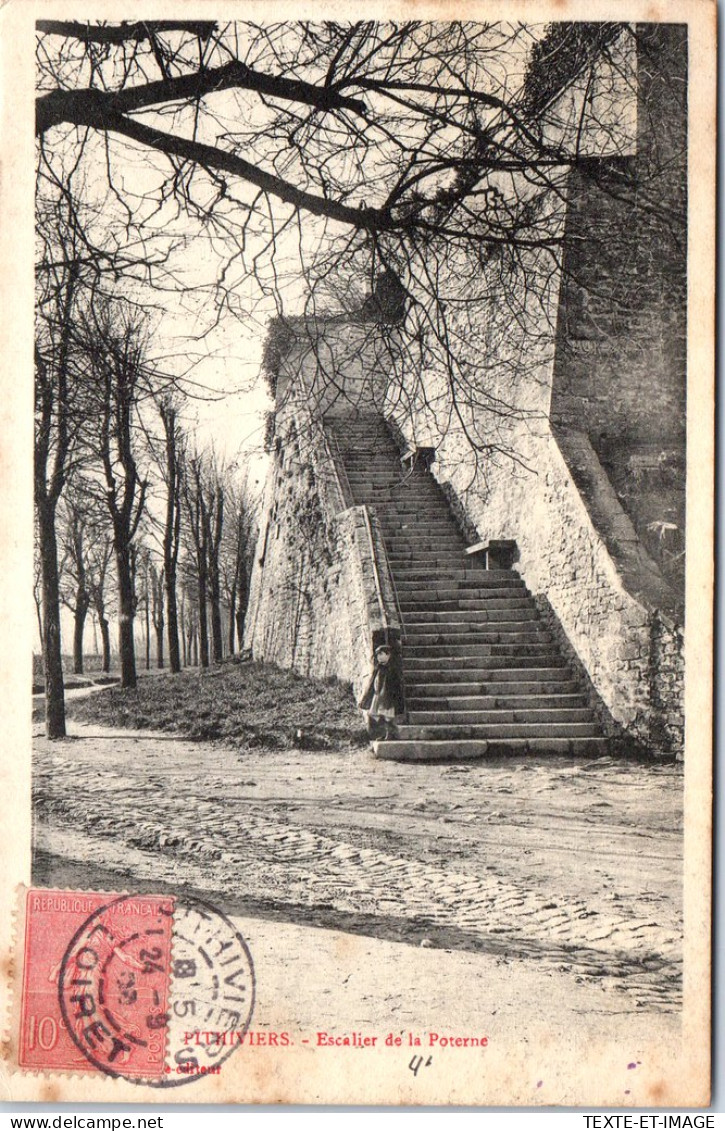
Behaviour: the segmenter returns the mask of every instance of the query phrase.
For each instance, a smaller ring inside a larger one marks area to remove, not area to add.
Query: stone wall
[[[516,566],[590,688],[593,702],[609,732],[628,736],[663,754],[682,749],[683,681],[682,599],[676,588],[678,570],[665,571],[659,549],[666,548],[672,561],[683,561],[669,528],[684,529],[685,325],[683,215],[682,77],[687,48],[682,29],[666,27],[638,34],[636,135],[622,151],[583,165],[569,176],[562,272],[552,272],[546,288],[521,286],[520,319],[508,318],[492,286],[481,286],[478,345],[484,361],[485,402],[500,408],[437,431],[426,413],[399,414],[396,422],[408,440],[436,444],[439,456],[433,466],[471,539],[515,539],[519,555]],[[438,395],[436,374],[430,374],[431,397]],[[659,131],[656,123],[670,115],[676,118]],[[659,224],[657,216],[674,216],[674,222]],[[527,277],[540,277],[535,262]]]
[[[369,398],[379,396],[386,382],[379,361],[381,342],[373,327],[332,319],[329,325],[316,322],[317,340],[312,342],[309,322],[296,323],[298,338],[290,343],[278,371],[275,435],[265,497],[265,515],[252,574],[244,643],[256,659],[322,678],[333,676],[351,683],[359,695],[368,676],[374,643],[400,635],[385,550],[374,512],[352,503],[335,460],[333,443],[323,419],[351,413],[356,407],[370,409]]]
[[[353,317],[333,316],[329,318],[302,318],[289,320],[290,344],[280,364],[276,388],[277,413],[312,417],[318,422],[327,417],[350,414],[358,410],[368,412],[381,409],[385,396],[389,361],[386,344],[377,323]]]
[[[571,173],[550,418],[563,429],[574,428],[587,433],[621,503],[651,557],[655,559],[675,593],[680,615],[684,606],[686,306],[686,129],[687,28],[678,25],[637,26],[637,142],[635,154],[617,159],[590,159]]]

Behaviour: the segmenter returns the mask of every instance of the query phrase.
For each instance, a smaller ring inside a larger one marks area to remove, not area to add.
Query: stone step
[[[431,508],[427,506],[419,507],[406,498],[401,498],[382,503],[380,509],[383,519],[386,515],[398,521],[410,521],[422,524],[432,523],[446,523],[458,529],[450,511],[443,504],[443,499],[440,507]]]
[[[492,621],[488,629],[481,628],[474,634],[470,632],[460,633],[422,632],[415,626],[405,631],[406,648],[437,646],[443,647],[448,653],[468,644],[508,644],[550,642],[550,636],[542,626],[540,621],[523,622],[524,629],[513,630]]]
[[[346,461],[344,465],[344,472],[350,483],[361,487],[372,486],[376,489],[383,488],[391,488],[403,483],[411,485],[415,482],[416,487],[421,481],[425,487],[425,481],[413,480],[406,476],[399,464],[391,462],[383,466],[370,466],[366,468],[352,466]]]
[[[426,581],[437,590],[441,588],[449,588],[454,582],[467,582],[475,586],[484,587],[488,584],[506,584],[506,580],[511,578],[513,583],[523,584],[518,576],[506,571],[485,570],[481,567],[475,567],[466,563],[462,567],[451,570],[440,569],[432,572],[428,567],[414,566],[407,564],[399,566],[400,585],[404,587],[420,587],[421,581]],[[396,574],[396,586],[399,579]]]
[[[411,700],[418,700],[422,698],[449,699],[460,697],[479,697],[488,694],[499,696],[515,695],[520,696],[577,694],[578,688],[574,681],[565,679],[566,669],[563,669],[561,679],[523,679],[487,681],[435,682],[425,683],[406,680],[406,691]],[[533,674],[528,670],[527,675]]]
[[[608,741],[602,737],[582,738],[518,738],[489,740],[479,740],[381,741],[373,744],[373,754],[376,759],[408,762],[464,761],[491,758],[531,755],[602,756],[608,753]]]
[[[404,550],[413,550],[433,548],[453,548],[466,550],[467,544],[457,529],[450,527],[436,531],[420,531],[420,524],[401,525],[396,519],[391,525],[378,511],[377,514],[387,549],[400,548]]]
[[[535,711],[552,708],[561,710],[587,708],[583,694],[574,694],[554,695],[550,694],[508,695],[495,694],[441,698],[432,697],[422,698],[411,695],[406,695],[406,703],[409,711],[437,711],[444,712],[462,710],[480,711],[497,710]]]
[[[538,624],[536,610],[525,607],[516,609],[484,610],[474,613],[443,613],[437,618],[430,619],[430,615],[422,614],[405,618],[406,628],[414,635],[425,635],[437,632],[442,633],[447,640],[468,633],[474,633],[480,628],[485,628],[491,625],[501,626],[501,630],[518,631],[529,623]]]
[[[412,566],[420,570],[458,570],[462,561],[465,561],[463,548],[457,552],[451,551],[429,552],[425,554],[410,555],[399,553],[388,553],[388,558],[395,571],[395,567],[402,571]]]
[[[338,443],[343,454],[347,459],[348,455],[352,458],[364,459],[367,449],[361,449],[359,441],[363,439],[368,439],[390,448],[394,451],[396,458],[399,458],[398,448],[388,430],[374,427],[356,426],[352,424],[346,425],[345,430],[338,435]]]
[[[489,644],[469,643],[459,644],[454,652],[444,644],[421,646],[411,641],[406,644],[404,655],[404,662],[407,668],[409,662],[428,661],[435,663],[441,663],[446,667],[463,659],[493,659],[497,657],[504,660],[510,657],[529,657],[533,659],[552,654],[559,654],[554,643],[550,640],[537,641],[533,643],[503,644]]]
[[[423,516],[434,507],[438,508],[438,514],[448,513],[446,501],[439,489],[426,485],[420,487],[396,480],[385,482],[374,480],[357,479],[348,475],[347,478],[354,495],[362,501],[371,502],[384,506],[391,505],[396,506],[403,502]]]
[[[413,740],[469,739],[544,738],[555,738],[559,739],[596,737],[601,733],[597,722],[571,723],[560,722],[552,723],[529,723],[517,722],[513,723],[468,724],[460,725],[449,724],[424,726],[406,725],[399,726],[397,736],[400,741]]]
[[[490,594],[492,590],[509,593],[513,590],[529,594],[522,579],[515,575],[507,578],[495,577],[494,571],[470,570],[470,576],[460,579],[431,579],[427,585],[423,579],[412,579],[402,576],[396,583],[401,595],[410,596],[424,595],[442,599],[446,599],[459,595],[467,598],[484,597]]]
[[[384,457],[394,459],[396,463],[400,463],[400,454],[398,448],[389,433],[376,433],[370,429],[363,437],[371,440],[371,446],[369,450],[361,448],[359,444],[360,430],[353,430],[350,437],[355,439],[355,444],[344,444],[339,446],[345,461],[352,461],[363,468],[370,459],[374,460]]]
[[[420,487],[427,490],[428,484],[423,480],[408,478],[401,470],[399,466],[376,467],[374,466],[363,469],[357,469],[346,463],[344,467],[344,472],[350,483],[360,487],[371,486],[375,489],[382,488],[392,489],[402,484],[408,487]]]
[[[385,442],[380,443],[372,439],[370,449],[363,452],[349,447],[341,452],[345,467],[355,470],[360,474],[364,474],[372,468],[393,473],[405,477],[429,480],[434,479],[430,471],[420,464],[411,469],[408,463],[404,464],[396,447]]]
[[[433,527],[426,529],[423,520],[420,515],[411,515],[408,511],[403,518],[391,512],[385,507],[376,504],[375,511],[387,544],[399,540],[409,541],[411,537],[426,538],[431,537],[435,540],[439,540],[443,537],[454,539],[467,547],[468,544],[457,527],[452,523],[447,523],[442,520]]]
[[[430,607],[441,610],[452,608],[471,609],[479,607],[480,602],[486,602],[500,599],[509,600],[531,600],[530,594],[523,587],[492,588],[476,591],[442,591],[422,589],[399,594],[401,607],[413,611]]]
[[[397,455],[398,448],[386,424],[379,418],[374,421],[371,417],[370,421],[362,421],[348,420],[338,428],[333,425],[333,429],[338,435],[342,447],[350,440],[354,440],[356,444],[350,444],[350,450],[355,452],[360,450],[357,441],[361,438],[380,438],[393,447]]]
[[[376,471],[358,471],[345,467],[344,473],[351,485],[361,489],[369,488],[375,491],[394,491],[399,498],[422,500],[436,499],[445,505],[445,498],[439,485],[433,480],[426,477],[405,475],[398,469],[390,469],[386,472]]]
[[[451,614],[441,614],[445,618],[439,621],[421,620],[406,621],[406,625],[410,632],[416,639],[421,636],[438,635],[442,641],[463,638],[480,630],[487,631],[493,626],[501,631],[517,632],[523,631],[528,627],[537,627],[541,622],[536,619],[535,610],[521,610],[501,610],[498,614],[495,610],[488,614],[477,614],[475,619],[450,620]]]
[[[405,507],[405,514],[421,524],[434,515],[438,517],[448,513],[444,499],[429,494],[419,497],[404,493],[406,488],[396,488],[376,489],[366,486],[349,483],[356,505],[364,505],[375,507],[377,512],[383,516],[390,515],[398,517],[399,508]]]
[[[467,545],[458,533],[445,533],[438,535],[423,533],[407,533],[388,537],[384,529],[384,535],[387,549],[390,554],[399,551],[406,552],[414,556],[419,553],[434,550],[444,550],[453,549],[458,552],[466,551]]]
[[[395,553],[388,553],[388,562],[395,562],[402,578],[408,576],[409,571],[416,570],[419,576],[439,577],[442,572],[444,576],[451,571],[458,572],[461,568],[465,569],[467,564],[463,547],[459,550],[431,550],[425,553],[417,554],[403,553],[399,551]]]
[[[405,614],[406,625],[429,624],[451,625],[472,624],[493,620],[517,619],[524,620],[535,620],[538,616],[538,611],[529,598],[523,597],[485,600],[476,603],[474,608],[469,609],[456,607],[438,611],[438,608],[418,610],[409,609]]]
[[[383,533],[387,553],[389,558],[402,564],[406,562],[424,564],[432,559],[452,560],[457,564],[466,561],[465,554],[467,547],[458,536],[437,540],[427,540],[424,544],[416,545],[410,541],[401,539],[394,542],[385,537]]]
[[[517,610],[528,608],[534,613],[539,615],[529,596],[512,591],[504,594],[479,597],[469,600],[462,599],[458,600],[439,601],[433,598],[422,597],[416,600],[398,595],[401,610],[409,621],[413,623],[424,618],[447,619],[453,622],[460,620],[460,614],[469,614],[462,619],[468,620],[470,615],[489,610],[499,610],[504,609]]]
[[[395,487],[399,486],[422,493],[432,492],[438,497],[444,500],[439,483],[428,475],[416,471],[411,475],[403,470],[400,466],[380,468],[369,467],[365,468],[352,468],[345,462],[345,472],[349,481],[362,486],[367,485],[378,487]]]
[[[452,655],[448,657],[414,657],[405,649],[403,656],[404,671],[412,678],[418,678],[422,675],[436,678],[455,669],[468,672],[472,669],[483,671],[490,670],[533,668],[539,670],[543,668],[565,666],[565,662],[561,655],[553,646],[549,646],[549,651],[531,656],[523,655],[516,650],[505,656]]]
[[[529,682],[571,680],[571,671],[560,658],[558,666],[518,667],[507,667],[501,666],[489,668],[458,669],[451,667],[434,672],[429,670],[417,671],[405,671],[406,684],[411,688],[425,684],[450,685],[477,683],[496,683],[505,682],[509,683],[519,680]]]
[[[478,724],[549,723],[593,723],[592,712],[586,708],[559,709],[551,708],[524,710],[505,709],[445,711],[410,711],[408,723],[413,726],[429,727],[433,726]]]
[[[380,446],[371,446],[371,450],[368,458],[357,458],[343,452],[343,462],[346,472],[361,477],[372,474],[401,478],[408,478],[408,471],[402,465],[398,456]],[[421,474],[415,470],[410,478],[417,478]]]
[[[462,557],[468,548],[465,542],[459,534],[437,538],[422,537],[417,540],[411,537],[388,538],[385,533],[385,523],[381,523],[383,534],[389,556],[398,558],[402,561],[412,559],[414,565],[419,560],[421,565],[426,564],[432,556],[442,556],[447,557],[452,554],[457,555],[464,569],[469,563],[470,559]]]
[[[458,535],[454,538],[420,540],[418,545],[409,538],[390,540],[385,538],[387,554],[392,558],[396,558],[402,562],[408,561],[414,564],[426,565],[432,558],[439,557],[447,559],[454,557],[465,566],[468,562],[463,556],[467,549],[465,542]]]
[[[394,539],[414,534],[418,536],[426,536],[433,535],[442,536],[452,533],[460,537],[460,533],[453,521],[445,518],[421,521],[413,516],[407,519],[393,514],[390,524],[390,538]],[[389,514],[386,509],[385,515],[381,518],[382,524],[385,528],[386,518]]]

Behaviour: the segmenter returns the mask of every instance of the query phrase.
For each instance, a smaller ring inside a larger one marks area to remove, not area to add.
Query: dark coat
[[[361,709],[366,710],[374,709],[372,713],[382,712],[401,716],[404,712],[404,701],[402,679],[398,665],[392,661],[384,665],[376,662],[372,674],[358,705]]]

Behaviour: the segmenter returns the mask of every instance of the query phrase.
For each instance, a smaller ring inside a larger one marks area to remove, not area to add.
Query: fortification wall
[[[309,443],[295,450],[295,442],[277,452],[270,470],[266,493],[267,515],[253,569],[251,585],[251,599],[246,621],[245,646],[251,649],[255,658],[322,679],[334,675],[357,686],[369,660],[368,603],[370,598],[361,565],[354,510],[334,513],[315,469],[317,464]]]
[[[564,279],[561,291],[551,417],[560,426],[586,432],[642,542],[667,579],[680,615],[684,606],[686,307],[686,132],[687,50],[686,27],[675,25],[637,26],[637,146],[634,155],[614,161],[591,160],[572,173],[564,247]]]
[[[369,412],[381,409],[385,397],[389,359],[385,342],[375,322],[337,316],[326,319],[292,319],[293,338],[280,365],[276,391],[276,411],[280,423],[289,417],[304,421],[311,419],[318,423],[324,418],[347,415],[359,411]]]
[[[659,751],[681,750],[683,734],[683,646],[677,586],[685,562],[671,530],[684,531],[685,308],[684,189],[684,110],[686,39],[681,27],[626,30],[623,41],[637,47],[626,56],[629,97],[625,131],[619,137],[597,112],[587,121],[581,92],[572,87],[548,115],[555,140],[567,139],[567,123],[584,122],[584,153],[598,154],[569,176],[562,222],[563,254],[555,270],[545,256],[522,256],[518,282],[505,294],[495,281],[503,275],[495,255],[485,266],[476,308],[476,327],[466,326],[472,378],[482,386],[466,399],[480,408],[440,429],[427,411],[398,412],[396,422],[407,439],[439,448],[434,473],[447,485],[469,537],[516,540],[520,552],[517,567],[589,683],[609,730],[621,729]],[[439,376],[427,375],[431,402],[446,400]],[[612,86],[611,76],[603,83],[600,100]],[[475,367],[476,350],[485,362]]]
[[[358,695],[369,675],[374,639],[391,628],[386,612],[393,605],[388,579],[378,559],[385,556],[375,516],[351,501],[340,482],[328,443],[323,419],[371,408],[371,402],[382,401],[386,378],[381,362],[382,345],[374,326],[333,320],[329,324],[297,325],[298,339],[288,347],[277,374],[277,404],[272,459],[265,492],[265,517],[252,574],[244,643],[257,659],[320,678],[332,676],[350,682]]]

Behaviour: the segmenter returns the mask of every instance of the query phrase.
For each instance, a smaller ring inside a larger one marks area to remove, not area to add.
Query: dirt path
[[[580,1017],[596,1013],[610,1024],[657,1016],[663,1026],[676,1029],[680,996],[681,870],[681,772],[679,767],[596,761],[503,761],[466,767],[377,763],[366,753],[249,753],[157,736],[72,723],[73,738],[51,744],[36,735],[36,881],[84,887],[190,890],[206,893],[231,913],[256,920],[259,937],[278,938],[282,923],[321,927],[365,937],[364,946],[420,947],[412,968],[431,981],[425,999],[437,998],[460,965],[494,980],[510,1026],[521,1003],[521,985],[544,999],[536,1008],[563,1032]],[[413,1013],[421,1013],[419,993]]]

